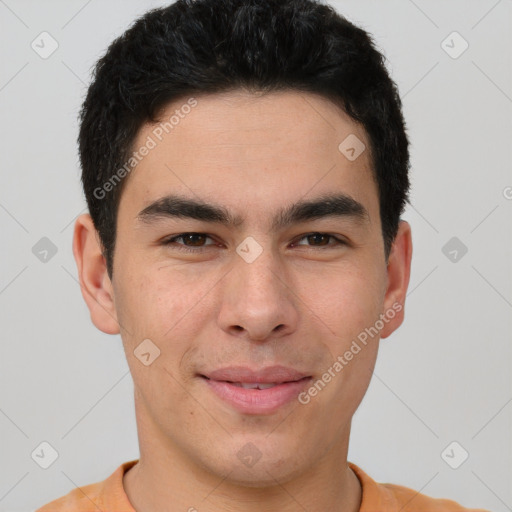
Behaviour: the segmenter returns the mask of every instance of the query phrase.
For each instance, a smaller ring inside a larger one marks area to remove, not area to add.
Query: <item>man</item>
[[[453,501],[435,499],[398,485],[379,484],[347,458],[351,420],[369,385],[381,338],[387,338],[403,321],[412,250],[410,225],[400,218],[408,198],[408,143],[397,90],[369,36],[325,5],[309,0],[180,0],[166,8],[150,11],[112,44],[98,64],[82,110],[79,140],[83,185],[90,213],[76,220],[73,246],[83,294],[96,327],[107,334],[120,334],[134,383],[140,459],[124,463],[103,482],[82,487],[43,507],[38,512],[101,510],[112,512],[237,511],[270,510],[319,512],[468,511]]]

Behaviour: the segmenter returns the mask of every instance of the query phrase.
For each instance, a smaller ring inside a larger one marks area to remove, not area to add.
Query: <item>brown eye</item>
[[[189,252],[201,252],[201,248],[202,249],[211,245],[215,245],[215,242],[209,244],[203,243],[208,239],[212,240],[211,237],[206,234],[202,233],[181,233],[181,234],[174,236],[163,241],[162,244],[170,247]],[[195,247],[198,250],[194,250]]]
[[[202,234],[196,233],[188,233],[190,234],[185,234],[179,237],[180,238],[185,242],[185,245],[193,246],[195,247],[202,246],[205,239],[208,238],[207,236]]]
[[[296,243],[294,245],[309,245],[312,247],[326,247],[333,246],[342,245],[345,243],[335,236],[324,233],[315,232],[305,235]],[[300,242],[303,240],[307,240],[308,244],[304,244]],[[330,238],[335,241],[333,244],[329,243]]]

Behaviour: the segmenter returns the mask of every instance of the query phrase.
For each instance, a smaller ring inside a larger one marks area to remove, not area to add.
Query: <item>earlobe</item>
[[[105,259],[102,253],[99,238],[90,214],[83,214],[78,217],[75,223],[73,242],[73,252],[77,266],[82,295],[89,309],[92,322],[99,329],[108,334],[116,334],[120,332],[114,300],[113,287],[107,272]]]
[[[381,333],[381,338],[386,338],[402,324],[404,317],[405,299],[409,283],[412,254],[412,238],[410,225],[405,221],[400,221],[399,228],[392,247],[387,266],[388,282],[384,303],[384,309],[383,313],[387,319]]]

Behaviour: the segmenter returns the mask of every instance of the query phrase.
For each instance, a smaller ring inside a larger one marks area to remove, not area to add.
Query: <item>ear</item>
[[[89,214],[83,214],[78,217],[75,223],[73,242],[73,252],[77,266],[82,295],[89,309],[92,322],[100,330],[108,334],[116,334],[120,332],[114,300],[113,287],[106,268],[106,262],[101,250],[100,239]]]
[[[386,338],[402,324],[404,318],[405,298],[409,283],[412,252],[412,241],[410,225],[405,221],[400,221],[398,231],[392,246],[388,261],[387,268],[388,283],[384,303],[384,309],[383,313],[388,319],[381,331],[380,338]]]

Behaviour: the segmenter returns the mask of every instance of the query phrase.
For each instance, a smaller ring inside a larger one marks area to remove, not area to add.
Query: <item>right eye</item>
[[[204,248],[209,245],[216,245],[215,243],[209,244],[201,244],[207,239],[211,239],[211,237],[203,233],[188,232],[186,233],[182,233],[166,239],[162,241],[162,245],[166,246],[170,246],[177,249],[181,251],[196,253],[200,253]],[[182,240],[183,243],[178,242],[178,240]]]

